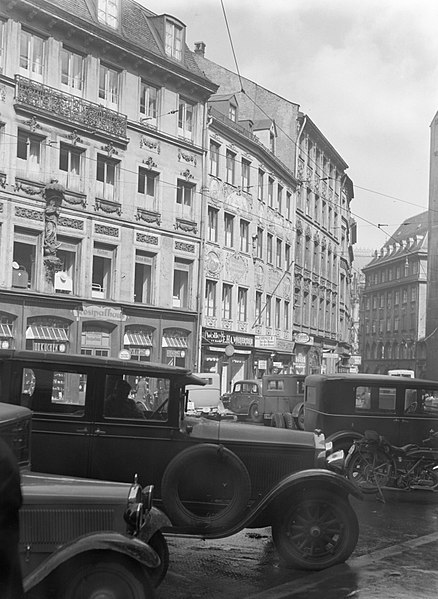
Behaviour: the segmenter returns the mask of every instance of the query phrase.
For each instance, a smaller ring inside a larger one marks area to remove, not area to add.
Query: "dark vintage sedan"
[[[92,599],[96,597],[118,599],[151,599],[155,596],[153,587],[158,585],[166,573],[169,559],[167,545],[161,529],[169,525],[169,519],[152,505],[153,487],[142,489],[136,481],[131,484],[92,480],[34,472],[29,470],[31,422],[32,415],[29,409],[0,402],[0,438],[9,445],[16,457],[20,470],[23,503],[19,513],[20,534],[19,549],[24,590],[28,599]]]
[[[262,427],[222,419],[218,413],[213,419],[186,415],[186,385],[203,383],[186,369],[129,360],[94,358],[87,356],[5,350],[0,352],[0,387],[2,400],[29,407],[33,412],[33,468],[52,473],[129,482],[137,472],[140,479],[155,485],[159,504],[172,522],[171,534],[196,534],[206,538],[218,538],[232,534],[245,527],[271,526],[276,547],[287,564],[308,569],[321,569],[346,560],[354,549],[358,536],[358,520],[349,502],[349,494],[359,495],[357,489],[346,479],[326,469],[329,449],[321,433]]]

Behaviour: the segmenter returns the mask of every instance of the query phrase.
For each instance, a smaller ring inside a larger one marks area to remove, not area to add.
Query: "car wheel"
[[[288,429],[296,429],[294,419],[291,413],[289,412],[287,412],[283,414],[284,421],[285,423],[285,427]]]
[[[392,473],[392,466],[391,461],[386,454],[380,451],[355,451],[348,462],[346,469],[346,476],[351,481],[364,493],[375,493],[379,491],[379,488],[387,486],[390,481]]]
[[[167,542],[162,532],[157,530],[149,540],[148,543],[153,550],[157,553],[160,559],[161,563],[159,567],[149,571],[150,578],[155,588],[159,586],[165,577],[169,566],[169,551]]]
[[[307,570],[321,570],[343,562],[351,555],[357,543],[359,531],[359,526],[356,514],[347,500],[333,493],[308,491],[297,500],[293,501],[284,514],[273,525],[272,531],[274,543],[281,557],[288,566]]]
[[[221,445],[211,444],[199,444],[186,449],[172,459],[164,473],[161,486],[161,494],[165,511],[174,525],[187,526],[197,529],[210,530],[231,526],[240,520],[242,514],[247,508],[251,493],[251,481],[246,467],[237,455]]]
[[[299,411],[298,415],[295,420],[296,428],[300,430],[304,430],[304,407],[301,407]]]
[[[286,424],[282,413],[274,413],[271,419],[271,425],[272,427],[281,428],[285,428]]]
[[[97,597],[101,599],[145,599],[154,597],[153,586],[146,571],[136,563],[117,553],[116,557],[113,553],[101,553],[90,558],[88,554],[82,555],[83,559],[66,563],[62,568],[60,574],[57,578],[57,587],[56,595],[57,599],[93,599]]]
[[[260,413],[258,403],[254,403],[250,406],[248,414],[251,420],[256,423],[260,423],[263,422],[263,413]]]

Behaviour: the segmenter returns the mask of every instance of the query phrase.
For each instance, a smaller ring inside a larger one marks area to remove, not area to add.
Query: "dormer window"
[[[235,105],[231,104],[229,106],[229,113],[228,115],[230,120],[234,122],[236,122],[237,118],[237,110]]]
[[[165,51],[167,55],[181,62],[182,58],[183,28],[172,21],[166,20],[166,32]]]
[[[102,23],[114,29],[117,29],[119,25],[120,5],[120,0],[98,0],[98,20]]]

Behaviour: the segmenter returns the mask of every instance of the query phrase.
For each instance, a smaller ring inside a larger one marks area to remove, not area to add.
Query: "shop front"
[[[241,333],[235,333],[228,331],[203,328],[202,335],[201,358],[201,372],[206,372],[219,373],[221,380],[221,393],[230,391],[235,381],[254,377],[254,336]]]

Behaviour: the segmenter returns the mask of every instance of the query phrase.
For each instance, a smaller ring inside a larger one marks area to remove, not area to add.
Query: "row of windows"
[[[32,180],[45,178],[45,148],[49,145],[44,138],[23,130],[18,130],[17,145],[17,176]],[[87,168],[86,161],[86,151],[76,146],[71,146],[61,142],[59,146],[59,171],[57,175],[59,181],[67,190],[84,193],[85,189]],[[119,201],[120,195],[120,173],[121,165],[119,161],[101,154],[97,154],[95,169],[96,196],[109,201]],[[160,173],[139,166],[137,177],[137,192],[142,198],[142,207],[152,210],[156,210],[159,197],[159,191]],[[196,189],[196,185],[183,179],[176,179],[176,203],[189,211],[189,217]],[[51,145],[51,151],[56,151],[56,147]]]
[[[378,321],[366,319],[364,325],[364,330],[365,334],[371,334],[389,332],[407,331],[408,330],[415,331],[417,323],[418,316],[416,312],[412,312],[411,314],[398,316],[397,314],[386,319],[379,319]]]
[[[375,272],[367,274],[365,280],[366,286],[374,285],[403,278],[410,275],[418,274],[420,269],[420,262],[407,259],[398,265],[380,269]]]
[[[268,327],[274,327],[277,329],[289,330],[291,309],[290,302],[279,299],[266,294],[263,304],[263,293],[255,291],[255,325],[259,325],[264,324]],[[224,283],[221,287],[221,306],[220,314],[223,319],[232,320],[236,312],[238,321],[246,322],[248,318],[248,311],[249,289],[238,286],[237,291],[237,300],[235,306],[233,302],[235,290],[233,285]],[[217,281],[206,279],[205,302],[206,316],[211,317],[217,317],[219,308],[218,297],[220,285]]]
[[[115,276],[119,248],[106,244],[95,242],[93,248],[90,289],[80,289],[80,283],[84,278],[80,271],[87,266],[81,259],[81,241],[58,236],[59,247],[56,253],[61,263],[61,270],[55,274],[54,288],[56,293],[78,295],[82,293],[99,299],[114,299],[117,295],[115,288]],[[41,283],[37,275],[42,272],[42,234],[32,234],[27,230],[16,228],[13,254],[12,277],[12,287],[37,291]],[[156,305],[159,299],[155,294],[158,287],[157,254],[136,250],[135,255],[135,262],[132,285],[132,302]],[[194,308],[191,304],[192,293],[193,261],[174,258],[173,269],[172,306],[176,308]]]
[[[259,168],[257,171],[257,197],[259,201],[266,202],[268,206],[283,214],[290,220],[292,207],[292,195],[290,191],[286,190],[283,185],[275,181],[273,177],[269,175]],[[233,186],[239,185],[244,192],[250,193],[251,188],[255,186],[252,182],[251,172],[255,167],[252,166],[251,161],[244,157],[238,162],[236,153],[227,148],[225,156],[225,182]],[[209,174],[217,178],[221,178],[221,159],[223,156],[221,153],[221,145],[214,141],[210,141],[210,161]],[[240,164],[240,177],[239,179],[238,166]]]
[[[365,305],[365,309],[368,310],[372,307],[374,309],[387,307],[389,309],[400,304],[400,303],[405,304],[409,301],[416,302],[418,298],[418,286],[412,286],[412,287],[399,290],[390,291],[386,293],[376,294],[371,297],[367,295],[364,299]]]
[[[45,51],[45,39],[26,30],[21,30],[20,37],[19,71],[21,75],[33,80],[44,82],[46,71],[49,67]],[[64,46],[60,49],[59,72],[60,89],[81,97],[87,92],[87,57]],[[121,81],[121,72],[108,65],[99,63],[99,71],[97,96],[94,100],[108,108],[118,111],[120,107]],[[143,80],[139,80],[138,97],[137,106],[142,122],[146,122],[150,125],[158,127],[160,114],[161,88]],[[177,109],[172,112],[177,113],[178,123],[178,135],[190,140],[193,140],[195,104],[183,98],[179,98]],[[6,41],[4,37],[5,24],[0,21],[0,59],[4,54],[1,47],[6,47]],[[173,39],[174,35],[168,38]]]

